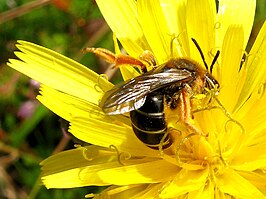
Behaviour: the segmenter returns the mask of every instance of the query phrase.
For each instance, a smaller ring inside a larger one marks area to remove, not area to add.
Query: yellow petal
[[[239,174],[250,182],[255,186],[266,196],[266,189],[265,191],[266,183],[266,175],[264,170],[257,170],[253,172],[239,171],[238,172]]]
[[[170,55],[170,49],[171,33],[168,27],[162,11],[161,5],[159,0],[138,0],[137,3],[139,18],[144,33],[156,58],[159,64],[165,62]]]
[[[104,121],[109,123],[112,121],[118,121],[123,122],[125,126],[127,124],[129,127],[130,125],[129,119],[128,119],[120,115],[110,117],[103,113],[100,107],[86,101],[51,88],[45,85],[41,85],[40,90],[40,94],[42,95],[37,96],[37,99],[48,108],[61,117],[68,121],[70,121],[74,118],[79,117],[83,117],[89,120],[97,120]]]
[[[242,198],[265,198],[265,196],[254,186],[247,180],[240,175],[238,173],[231,169],[227,169],[223,174],[217,177],[217,179],[216,183],[219,189],[223,192],[231,195],[235,197]]]
[[[107,150],[106,149],[94,146],[90,146],[86,147],[80,147],[76,149],[65,151],[52,156],[41,162],[42,168],[42,180],[47,188],[68,188],[86,186],[99,185],[104,186],[109,184],[98,177],[97,172],[103,169],[121,166],[117,160],[117,154],[115,151]]]
[[[170,178],[178,171],[178,167],[167,162],[163,160],[154,160],[156,161],[151,161],[146,163],[136,164],[128,166],[124,166],[119,168],[108,169],[100,171],[99,174],[100,177],[105,180],[111,184],[122,185],[130,184],[149,183],[155,183],[168,180]],[[161,169],[163,168],[168,168],[166,169]]]
[[[79,107],[83,107],[85,104],[89,104],[85,101],[67,94],[51,88],[45,85],[41,85],[40,88],[40,95],[37,96],[37,99],[44,105],[49,109],[64,119],[68,121],[72,120],[73,114],[75,114],[79,115],[84,113],[87,114],[86,112],[82,111],[83,110]],[[94,109],[95,105],[91,104],[90,105],[92,106],[90,110],[96,112],[100,110],[98,109]]]
[[[236,157],[232,159],[231,163],[231,167],[237,170],[252,171],[261,168],[266,167],[266,158],[265,147],[262,143],[261,145],[254,146],[250,146],[242,148],[236,156]],[[264,144],[266,143],[265,141]]]
[[[143,184],[138,184],[140,185],[135,185],[117,186],[111,186],[109,187],[99,194],[94,195],[94,199],[106,199],[104,198],[113,199],[119,199],[132,198],[136,198],[140,199],[139,194],[140,193],[145,193],[145,191],[148,186],[149,185]],[[144,199],[154,199],[153,195],[152,197],[147,197]]]
[[[254,95],[253,94],[250,98],[239,111],[239,115],[241,119],[239,121],[243,124],[245,125],[245,132],[246,130],[245,139],[240,141],[243,146],[255,146],[260,145],[264,143],[266,143],[266,136],[265,132],[266,120],[265,121],[266,116],[265,99],[262,99],[254,101],[254,103],[250,103],[248,102],[253,101],[252,99]]]
[[[237,113],[237,117],[241,123],[245,125],[246,132],[249,132],[249,137],[247,138],[253,139],[259,133],[265,129],[265,125],[266,119],[265,121],[266,115],[266,105],[265,101],[266,99],[266,95],[262,94],[263,95],[262,97],[260,93],[253,92],[251,96],[249,98],[238,111]]]
[[[71,96],[48,87],[49,86],[41,85],[41,95],[37,96],[38,100],[55,113],[66,120],[70,121],[70,132],[76,137],[85,142],[97,145],[102,146],[108,147],[112,145],[116,146],[119,150],[126,151],[132,154],[154,156],[158,156],[157,150],[153,150],[145,146],[135,135],[132,130],[131,125],[129,118],[122,115],[110,116],[103,113],[101,109],[97,106],[75,97]]]
[[[16,46],[23,52],[18,52],[14,53],[23,61],[12,59],[10,59],[8,65],[13,68],[26,75],[36,80],[53,88],[77,97],[88,101],[92,103],[97,104],[104,92],[112,88],[112,84],[94,72],[82,65],[66,57],[46,48],[37,45],[32,43],[23,41],[19,41],[19,45]]]
[[[191,199],[209,199],[216,198],[218,199],[217,194],[216,195],[214,191],[215,189],[212,183],[206,182],[205,187],[204,185],[201,189],[188,193],[188,198]]]
[[[173,51],[173,57],[184,57],[188,56],[189,50],[188,40],[186,26],[186,0],[180,0],[176,1],[168,0],[160,0],[160,5],[163,13],[161,17],[164,17],[167,25],[167,33],[166,37],[172,36],[174,46],[173,44],[172,48],[174,49],[169,49],[169,51]],[[175,39],[173,38],[176,37]]]
[[[158,198],[158,190],[161,190],[165,183],[159,183],[155,184],[149,184],[146,189],[134,196],[137,199],[153,199]]]
[[[250,135],[251,138],[250,139],[246,139],[249,141],[250,145],[258,145],[256,144],[262,145],[266,143],[266,138],[265,131],[266,133],[265,125],[266,127],[266,122],[265,120],[266,116],[264,116],[264,120],[262,124],[256,128],[255,127],[254,131],[250,131],[249,135]]]
[[[119,40],[125,49],[130,55],[134,57],[138,57],[144,50],[148,50],[150,49],[145,37],[144,37],[141,26],[139,23],[137,13],[137,6],[135,0],[125,0],[121,1],[113,0],[108,1],[108,3],[104,0],[96,0],[97,3],[105,19],[112,30],[116,35]]]
[[[214,27],[216,11],[216,6],[215,1],[211,0],[203,0],[199,1],[195,0],[188,0],[187,2],[186,19],[188,36],[190,44],[190,55],[193,59],[197,60],[203,64],[202,59],[199,52],[195,46],[195,45],[191,40],[191,38],[193,38],[197,41],[205,56],[206,62],[211,64],[212,58],[207,56],[210,51],[214,48],[215,37],[214,32]]]
[[[232,25],[239,25],[244,27],[244,46],[243,50],[244,50],[249,39],[253,23],[255,14],[256,0],[220,0],[219,3],[219,7],[217,17],[217,21],[215,26],[216,28],[216,45],[217,47],[221,47],[224,36],[227,31],[228,27]]]
[[[266,26],[266,22],[265,22],[262,27],[249,54],[247,58],[247,63],[242,66],[244,66],[242,70],[246,70],[247,75],[245,81],[244,85],[237,103],[237,106],[240,107],[250,96],[252,92],[257,92],[259,91],[253,90],[260,87],[262,83],[264,83],[266,79],[265,77],[266,75]]]
[[[232,111],[240,93],[241,89],[237,81],[239,72],[239,68],[243,53],[243,40],[244,38],[243,27],[239,26],[230,26],[227,31],[225,36],[223,45],[221,53],[221,77],[219,81],[220,82],[221,90],[219,94],[219,97],[224,106],[226,107],[229,112],[233,112]]]
[[[121,68],[119,68],[122,75],[124,81],[127,80],[134,78],[139,75],[140,75],[134,67],[127,65],[123,66],[125,65],[121,66],[119,67]]]
[[[201,189],[205,186],[206,179],[209,173],[209,169],[194,171],[184,170],[183,168],[176,176],[172,181],[170,184],[165,186],[160,194],[160,197],[165,198],[174,198],[186,193],[189,192]]]
[[[95,145],[108,147],[113,146],[117,147],[119,151],[125,151],[131,154],[139,156],[144,156],[157,157],[159,153],[155,150],[153,150],[143,144],[136,136],[133,132],[131,126],[121,125],[121,122],[115,123],[115,121],[112,121],[112,117],[108,117],[110,118],[102,121],[98,119],[91,119],[83,116],[78,118],[74,118],[71,121],[70,131],[73,135],[79,139],[84,141]]]

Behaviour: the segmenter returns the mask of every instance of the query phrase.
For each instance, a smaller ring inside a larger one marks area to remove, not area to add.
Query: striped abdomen
[[[154,92],[147,95],[145,102],[142,107],[137,110],[131,111],[130,114],[132,125],[134,132],[139,139],[148,146],[155,149],[158,149],[160,144],[162,145],[162,148],[166,148],[171,145],[170,136],[169,134],[165,136],[167,132],[167,125],[165,120],[164,107],[164,95],[158,92]]]

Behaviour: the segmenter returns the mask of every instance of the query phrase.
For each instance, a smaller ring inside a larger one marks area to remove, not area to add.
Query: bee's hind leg
[[[85,48],[81,51],[86,52],[88,52],[93,53],[99,57],[103,58],[105,61],[114,65],[114,67],[118,67],[122,65],[129,65],[139,67],[145,72],[147,71],[146,67],[154,62],[154,57],[153,57],[149,54],[145,54],[146,50],[140,57],[140,59],[137,59],[128,55],[120,54],[115,54],[112,52],[106,49],[102,48]]]

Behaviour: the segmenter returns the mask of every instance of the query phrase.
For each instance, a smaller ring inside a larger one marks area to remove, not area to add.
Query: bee
[[[213,66],[219,55],[219,50],[214,58],[209,71],[202,52],[196,41],[192,39],[199,51],[204,62],[205,68],[195,61],[187,58],[173,58],[163,64],[158,66],[153,56],[149,52],[144,52],[140,59],[137,59],[127,55],[116,55],[106,49],[98,48],[85,48],[86,51],[94,53],[99,56],[118,67],[123,64],[127,64],[141,67],[143,74],[132,79],[126,81],[119,85],[115,86],[110,90],[105,93],[99,105],[105,113],[109,115],[122,114],[129,113],[133,130],[138,139],[147,146],[153,149],[165,149],[171,146],[173,142],[171,135],[168,131],[165,113],[165,106],[173,110],[180,107],[180,117],[182,121],[189,126],[190,129],[197,131],[195,127],[190,124],[191,112],[191,95],[202,94],[208,89],[210,90],[220,86],[218,82],[211,74]],[[147,66],[153,65],[153,70],[147,71]]]

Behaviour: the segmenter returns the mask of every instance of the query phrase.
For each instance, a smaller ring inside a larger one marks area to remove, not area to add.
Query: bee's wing
[[[118,85],[106,92],[101,101],[100,104],[104,112],[110,115],[115,114],[121,114],[129,112],[133,110],[139,109],[144,103],[146,98],[146,95],[154,91],[164,87],[172,83],[180,81],[188,81],[192,78],[191,74],[188,70],[182,69],[170,69],[165,72],[155,73],[149,72],[132,79],[125,82],[121,85]]]

